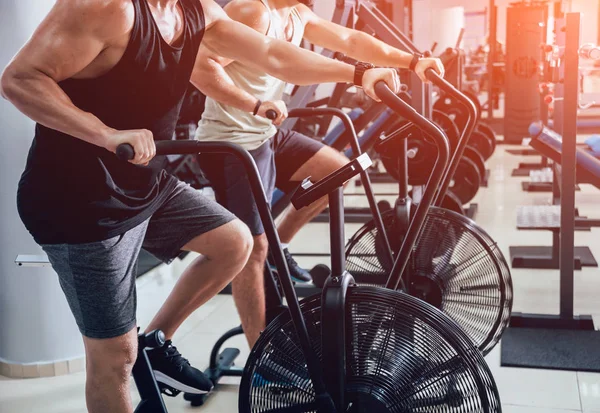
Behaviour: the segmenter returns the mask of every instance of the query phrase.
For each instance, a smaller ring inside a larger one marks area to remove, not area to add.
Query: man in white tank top
[[[205,109],[196,134],[198,141],[225,141],[239,144],[249,151],[256,161],[267,195],[271,195],[275,186],[285,192],[295,189],[304,178],[310,176],[315,180],[320,180],[349,161],[345,156],[315,140],[295,132],[276,128],[287,117],[287,108],[282,99],[286,84],[253,66],[225,59],[206,49],[200,48],[207,64],[203,65],[202,84],[195,84],[207,97]],[[432,68],[443,76],[444,67],[438,59],[411,55],[394,48],[365,33],[346,28],[319,17],[306,5],[296,0],[233,0],[224,8],[229,16],[266,35],[300,45],[302,38],[320,47],[344,53],[354,59],[385,67],[411,68],[425,81],[425,70]],[[263,282],[263,270],[268,250],[268,243],[242,167],[232,156],[202,156],[201,163],[216,192],[217,200],[248,225],[254,237],[254,248],[248,264],[232,284],[233,295],[249,343],[252,347],[265,327],[265,302]],[[291,207],[278,225],[279,236],[285,247],[299,230],[327,206],[327,198],[297,212]],[[299,266],[284,248],[292,276],[298,281],[310,281],[310,274]],[[268,109],[274,109],[279,116],[272,122],[264,117]]]

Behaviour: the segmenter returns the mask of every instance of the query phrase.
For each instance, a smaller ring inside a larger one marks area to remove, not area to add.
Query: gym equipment
[[[540,63],[540,44],[546,44],[547,25],[549,12],[548,5],[541,2],[520,2],[511,4],[507,9],[506,72],[504,139],[507,143],[520,143],[524,137],[528,136],[528,128],[530,124],[540,118],[540,102],[538,98],[538,90],[540,79],[539,67]]]
[[[560,292],[559,314],[512,314],[510,326],[502,341],[501,364],[505,366],[514,366],[544,368],[559,368],[563,370],[593,369],[600,372],[597,354],[600,332],[596,331],[591,315],[574,315],[574,281],[575,259],[574,234],[576,223],[574,186],[576,182],[576,172],[579,165],[592,175],[600,178],[599,162],[578,164],[578,153],[576,149],[579,71],[579,58],[578,54],[581,16],[579,13],[567,13],[566,18],[565,43],[561,58],[564,65],[564,88],[562,116],[562,127],[560,131],[563,137],[560,147],[560,160],[562,167],[561,188],[559,248]],[[539,148],[546,147],[548,156],[557,153],[557,140],[550,134],[542,132],[534,144]],[[595,343],[594,360],[587,357],[590,351],[590,343]],[[544,340],[535,339],[543,336]]]
[[[345,114],[342,110],[334,108],[302,108],[289,111],[288,117],[295,118],[312,118],[318,116],[328,116],[340,118],[342,127],[328,135],[329,144],[345,146],[348,141],[355,158],[361,155],[361,148],[350,116]],[[242,327],[236,327],[226,332],[214,345],[210,355],[209,367],[205,372],[216,387],[222,377],[231,376],[241,376],[243,370],[233,365],[240,352],[235,348],[229,348],[221,349],[227,340],[234,336],[243,334]],[[385,232],[380,210],[374,196],[369,176],[365,171],[361,171],[360,176],[369,204],[367,212],[370,220],[376,222],[376,226],[382,231],[382,254],[386,255],[388,260],[392,260],[392,253]],[[330,275],[331,271],[326,265],[318,264],[309,271],[316,282],[312,284],[305,284],[299,283],[295,285],[296,294],[301,297],[305,297],[320,293],[325,280]],[[273,317],[279,314],[281,305],[279,301],[280,285],[275,290],[268,282],[266,286],[267,310],[267,320],[271,321]],[[275,218],[286,209],[293,194],[284,194],[280,192],[274,195],[279,199],[273,203],[271,215]],[[206,398],[210,396],[212,393],[199,395],[185,394],[185,399],[191,402],[193,406],[199,406],[205,403]],[[273,272],[268,264],[265,273],[267,279],[273,279],[276,285],[277,279],[273,277]],[[267,113],[271,118],[275,118],[277,114]],[[268,262],[274,263],[272,256]],[[304,254],[314,256],[320,254]],[[323,280],[323,284],[319,284],[319,280]],[[350,139],[345,139],[346,135]]]
[[[289,312],[283,312],[264,332],[252,352],[243,374],[239,402],[240,411],[283,411],[279,408],[288,405],[291,411],[318,411],[324,413],[350,411],[390,411],[400,406],[426,408],[434,405],[438,411],[459,412],[468,406],[471,412],[499,412],[501,408],[496,385],[482,357],[459,327],[437,310],[423,302],[396,291],[407,260],[436,192],[448,159],[448,145],[443,134],[397,98],[384,84],[375,86],[379,96],[406,116],[420,122],[440,144],[439,161],[400,251],[389,281],[391,289],[353,287],[352,277],[344,269],[343,246],[343,183],[366,169],[371,164],[368,156],[364,154],[316,184],[305,181],[292,202],[297,207],[305,206],[330,193],[332,236],[332,276],[324,291],[322,303],[318,296],[298,302],[255,164],[247,152],[233,144],[210,142],[157,142],[157,153],[227,152],[236,156],[244,163],[278,270],[279,282],[287,299]],[[120,159],[130,159],[134,156],[130,145],[122,145],[116,150]],[[155,381],[145,390],[160,398],[158,389]],[[164,406],[155,405],[153,410],[137,410],[142,411],[167,412]],[[356,367],[346,370],[346,360]],[[139,361],[150,369],[147,358]],[[322,331],[313,330],[322,321]]]
[[[562,129],[563,121],[564,95],[565,91],[562,82],[552,86],[548,81],[560,78],[559,74],[565,70],[561,65],[562,59],[560,52],[566,41],[565,32],[558,29],[564,26],[564,21],[561,19],[556,22],[556,37],[557,45],[545,45],[543,49],[552,51],[545,56],[547,60],[544,65],[545,71],[543,75],[545,81],[539,89],[542,112],[541,124],[534,123],[530,127],[530,132],[533,138],[530,142],[530,146],[534,147],[536,153],[542,155],[542,165],[549,165],[548,161],[553,159],[551,182],[545,184],[529,183],[525,188],[540,189],[549,188],[552,192],[553,197],[551,206],[520,206],[517,212],[517,228],[521,230],[546,230],[552,232],[552,246],[510,246],[510,255],[513,268],[560,269],[560,242],[562,229],[561,216],[561,208],[563,188],[561,184],[563,172],[561,165],[562,149],[562,136],[542,126],[548,122],[548,107],[544,100],[550,89],[554,89],[556,94],[556,105],[555,118],[557,127]],[[599,265],[588,247],[576,246],[574,251],[574,268],[578,270],[585,266],[595,267]],[[575,209],[575,230],[590,230],[589,219],[578,217]],[[585,170],[578,166],[578,175],[585,183],[585,178],[592,179]],[[574,191],[579,188],[575,184]],[[577,76],[580,71],[576,70]]]
[[[248,177],[271,248],[271,253],[280,278],[280,285],[289,301],[297,301],[287,266],[275,227],[254,161],[248,152],[236,145],[228,143],[189,141],[161,141],[156,143],[157,156],[176,154],[181,155],[203,153],[228,153],[237,157],[243,164],[248,173]],[[161,385],[160,389],[155,380],[148,359],[145,355],[145,349],[160,345],[160,332],[153,332],[148,335],[140,336],[140,356],[137,360],[133,372],[142,400],[135,413],[165,413],[166,411],[160,392],[173,396],[179,392],[173,389],[166,389]],[[117,157],[123,161],[133,159],[134,155],[133,148],[128,144],[122,144],[117,149]],[[289,310],[300,318],[299,331],[306,331],[297,306],[291,305]],[[363,159],[351,163],[346,167],[353,172],[359,168]],[[311,354],[307,351],[308,357],[312,358]],[[303,348],[308,351],[308,346]]]
[[[498,342],[509,321],[512,305],[512,283],[509,268],[501,252],[494,241],[472,221],[455,213],[434,207],[430,211],[418,241],[412,253],[406,272],[408,292],[439,308],[460,324],[478,347],[485,353],[489,352]],[[350,240],[346,249],[346,265],[358,283],[382,285],[394,262],[387,261],[381,253],[380,241],[381,233],[372,223],[366,223]],[[407,192],[407,158],[414,149],[410,143],[417,140],[406,134],[398,134],[406,141],[388,140],[387,144],[395,149],[400,196],[393,209],[384,213],[384,220],[388,237],[394,251],[398,251],[411,218],[411,202]],[[469,108],[466,123],[439,191],[437,200],[438,206],[447,191],[453,176],[460,167],[461,156],[476,122],[476,107],[461,93],[437,75],[429,74],[432,82]]]
[[[299,304],[288,298],[290,308],[298,307],[299,313],[283,313],[268,326],[253,349],[246,365],[240,388],[239,412],[281,412],[288,411],[349,412],[433,411],[447,412],[472,411],[501,411],[496,387],[480,353],[473,348],[470,340],[457,325],[425,303],[395,290],[400,282],[403,271],[441,179],[448,159],[448,144],[442,132],[395,96],[384,84],[379,83],[376,90],[381,99],[408,119],[421,125],[439,145],[438,161],[388,280],[388,289],[355,286],[352,276],[344,270],[343,243],[343,183],[351,176],[336,172],[315,185],[306,180],[291,201],[297,209],[303,207],[329,193],[331,215],[332,275],[327,282],[321,296],[310,297]],[[298,325],[306,326],[306,330],[299,330]]]
[[[469,145],[475,148],[486,160],[490,158],[494,151],[496,146],[496,136],[492,129],[484,123],[478,122],[476,128],[469,141]],[[446,114],[456,125],[459,130],[464,129],[468,115],[467,110],[461,103],[456,101],[454,97],[445,94],[433,104],[434,109]],[[468,100],[475,102],[471,99]]]

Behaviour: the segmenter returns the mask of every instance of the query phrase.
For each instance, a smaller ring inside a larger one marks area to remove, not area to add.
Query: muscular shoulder
[[[231,19],[242,23],[264,34],[267,32],[270,21],[270,17],[267,9],[263,3],[259,0],[234,0],[226,5],[224,9]]]
[[[134,5],[130,0],[57,0],[51,14],[54,21],[65,25],[70,28],[91,32],[102,38],[107,39],[120,36],[130,31],[135,17]]]

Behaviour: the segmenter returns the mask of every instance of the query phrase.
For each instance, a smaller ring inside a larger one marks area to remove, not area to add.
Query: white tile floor
[[[500,367],[500,353],[498,346],[487,358],[498,385],[505,413],[537,413],[600,412],[600,374],[507,368]],[[548,204],[550,197],[547,193],[533,194],[523,192],[520,187],[521,178],[510,178],[511,170],[521,161],[532,161],[537,158],[523,158],[507,154],[501,145],[488,163],[491,172],[490,187],[481,189],[475,201],[480,205],[476,220],[497,241],[508,259],[508,245],[550,245],[551,233],[516,231],[515,226],[517,205]],[[84,373],[52,378],[16,380],[0,377],[0,413],[72,413],[85,411],[84,390]],[[191,316],[176,334],[174,340],[184,355],[197,367],[206,366],[210,349],[221,333],[238,324],[238,318],[230,296],[217,296]],[[553,313],[558,311],[558,271],[528,270],[513,270],[515,296],[514,311]],[[138,281],[138,317],[141,325],[147,323],[167,295],[185,264],[177,261],[170,267],[162,267]],[[576,273],[575,310],[579,313],[592,314],[600,321],[600,269],[587,268]],[[292,245],[292,251],[326,251],[328,246],[327,227],[321,224],[311,224],[301,232]],[[207,413],[228,413],[237,411],[237,386],[234,380],[219,390],[200,411]],[[583,184],[582,191],[577,193],[577,204],[582,215],[600,216],[600,191]],[[596,257],[600,258],[599,229],[588,232],[576,232],[576,244],[590,246]],[[175,399],[165,398],[170,412],[195,411],[180,397]],[[246,358],[249,351],[243,338],[239,337],[231,341],[231,345],[242,350],[241,360]],[[348,197],[348,204],[365,204],[364,198]],[[376,189],[380,192],[393,192],[395,187],[378,185]],[[351,235],[360,226],[347,224],[347,236]],[[314,259],[298,260],[305,265],[313,265]],[[132,396],[136,398],[135,388],[132,384]]]

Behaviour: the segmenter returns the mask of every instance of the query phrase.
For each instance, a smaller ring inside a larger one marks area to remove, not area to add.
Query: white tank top
[[[277,129],[270,120],[258,116],[254,116],[250,113],[218,102],[213,99],[207,97],[204,111],[196,132],[196,139],[202,141],[225,141],[238,144],[248,150],[256,149],[276,134]],[[273,101],[282,99],[286,86],[285,82],[266,73],[235,61],[225,67],[225,71],[229,75],[236,86],[262,101]],[[279,15],[270,9],[266,0],[260,0],[265,6],[269,12],[270,22],[266,35],[277,39],[286,40],[285,30],[280,29],[286,26]],[[304,35],[304,25],[296,8],[292,8],[290,15],[292,27],[292,37],[290,43],[299,46]]]

